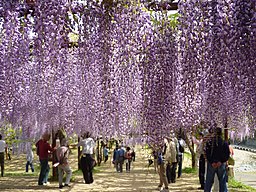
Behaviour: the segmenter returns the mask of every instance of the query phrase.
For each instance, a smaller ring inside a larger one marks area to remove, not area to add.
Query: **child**
[[[30,146],[27,152],[27,159],[26,168],[26,172],[28,172],[28,168],[30,165],[32,172],[34,172],[33,159],[34,157],[33,152],[31,148]]]

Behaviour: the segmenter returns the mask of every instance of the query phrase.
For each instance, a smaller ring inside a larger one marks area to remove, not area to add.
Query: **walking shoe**
[[[168,188],[164,188],[164,189],[159,192],[169,192],[169,189]]]
[[[66,187],[72,187],[68,184],[63,185]]]
[[[162,189],[162,186],[160,185],[158,185],[157,189],[160,190]]]
[[[60,185],[59,188],[61,189],[65,186],[62,185]]]

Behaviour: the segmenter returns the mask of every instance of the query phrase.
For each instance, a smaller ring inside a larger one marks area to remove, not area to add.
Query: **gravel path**
[[[157,186],[159,182],[159,178],[158,174],[154,172],[153,167],[147,167],[147,162],[148,158],[144,151],[137,149],[137,155],[136,160],[137,161],[133,162],[132,168],[130,173],[122,172],[124,173],[116,173],[110,161],[103,165],[99,168],[100,172],[96,173],[94,177],[95,182],[93,184],[89,185],[84,184],[83,181],[82,175],[75,176],[75,181],[71,182],[71,188],[58,189],[58,182],[51,182],[51,184],[47,186],[38,186],[37,181],[38,177],[37,174],[26,176],[16,177],[18,176],[12,177],[12,176],[0,178],[0,191],[3,192],[50,192],[64,191],[81,192],[157,192]],[[196,189],[199,187],[199,183],[197,175],[189,174],[183,174],[181,178],[177,179],[177,182],[169,185],[170,191],[175,192],[199,192],[201,191]],[[7,167],[18,172],[23,172],[24,168],[25,156],[21,156],[19,157],[13,157],[13,161],[7,161]],[[236,165],[236,170],[239,170],[239,173],[243,173],[239,167],[239,162],[249,162],[248,158],[240,152],[235,151],[236,155],[240,158],[243,156],[244,160],[237,160]],[[72,165],[77,166],[77,161],[75,153],[72,159]],[[245,190],[229,189],[229,192],[247,191]],[[185,159],[183,163],[188,165],[191,162]],[[76,170],[76,167],[71,167],[75,170]]]
[[[83,183],[82,174],[75,177],[75,181],[71,182],[71,188],[58,189],[58,182],[52,182],[47,186],[37,186],[37,175],[17,177],[6,177],[0,178],[0,192],[19,192],[23,191],[30,192],[53,192],[57,191],[88,192],[151,192],[155,192],[159,191],[157,187],[159,183],[159,176],[154,170],[152,166],[148,167],[148,159],[147,155],[142,149],[138,149],[136,155],[137,153],[136,161],[132,165],[131,172],[127,173],[125,171],[122,173],[117,173],[112,165],[109,160],[106,164],[103,163],[100,168],[96,167],[101,171],[94,175],[94,183],[89,185]],[[170,191],[177,192],[185,192],[189,191],[193,192],[197,192],[201,191],[196,189],[199,187],[198,177],[193,177],[189,174],[183,174],[181,178],[177,179],[177,182],[169,185]],[[24,160],[19,160],[14,158],[12,161],[7,161],[8,167],[14,170],[21,171],[24,169],[24,165],[19,166],[14,162],[26,161]],[[78,163],[74,161],[71,165],[75,165]],[[189,162],[185,160],[185,165]],[[74,156],[72,159],[77,160]],[[74,171],[77,168],[73,168]]]

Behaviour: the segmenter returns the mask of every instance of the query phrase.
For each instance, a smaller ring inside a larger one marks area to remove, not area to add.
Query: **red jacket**
[[[48,159],[48,155],[49,153],[48,151],[52,152],[53,150],[53,149],[48,142],[42,139],[40,139],[36,144],[38,152],[39,158],[40,160],[47,159]]]

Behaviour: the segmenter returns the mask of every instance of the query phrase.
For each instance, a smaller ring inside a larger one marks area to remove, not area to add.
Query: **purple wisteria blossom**
[[[35,1],[35,4],[28,4],[24,1],[0,1],[0,53],[0,125],[10,124],[17,130],[22,129],[22,139],[37,138],[45,131],[54,131],[64,127],[68,134],[78,134],[90,130],[96,136],[123,138],[132,143],[138,138],[158,146],[163,137],[170,135],[170,130],[192,132],[194,126],[203,123],[216,123],[221,126],[232,130],[232,136],[241,138],[252,133],[255,129],[256,105],[256,25],[255,2],[248,0],[222,0],[202,1],[180,0],[179,5],[179,17],[177,27],[171,25],[169,14],[166,10],[150,11],[140,1],[115,1],[111,4],[90,0],[83,4],[62,0]],[[69,39],[70,34],[78,38],[72,44]]]

